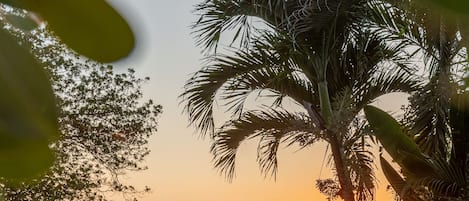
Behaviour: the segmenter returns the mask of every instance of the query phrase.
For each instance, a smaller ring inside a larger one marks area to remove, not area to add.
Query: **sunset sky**
[[[252,141],[241,146],[238,154],[236,177],[232,183],[228,183],[212,166],[209,139],[201,139],[192,127],[188,127],[187,117],[182,112],[182,106],[178,97],[186,80],[201,67],[201,58],[200,49],[196,47],[189,27],[198,17],[191,13],[194,5],[203,0],[172,0],[168,1],[150,0],[112,0],[111,2],[126,17],[136,33],[138,40],[138,45],[135,51],[128,59],[115,64],[121,68],[133,67],[139,76],[148,76],[152,79],[144,87],[145,98],[150,98],[163,106],[164,111],[159,120],[158,132],[151,139],[149,146],[152,152],[145,161],[149,168],[147,171],[127,175],[128,181],[138,187],[142,188],[146,185],[152,188],[152,192],[148,194],[142,194],[139,200],[148,201],[298,201],[325,201],[324,197],[315,189],[315,180],[320,177],[324,179],[331,177],[330,167],[325,164],[321,171],[322,162],[324,157],[325,145],[320,143],[311,148],[298,151],[294,148],[281,149],[279,157],[279,173],[276,180],[265,178],[260,174],[256,161],[256,142]],[[404,102],[405,98],[400,94],[384,97],[375,104],[388,111],[397,111]],[[387,184],[381,173],[378,173],[379,183],[378,201],[393,201],[393,196],[385,191]],[[115,194],[115,200],[122,200],[122,196]],[[222,115],[219,122],[223,122]]]

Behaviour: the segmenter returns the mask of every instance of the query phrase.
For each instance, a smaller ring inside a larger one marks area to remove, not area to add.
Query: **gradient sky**
[[[181,113],[183,107],[179,105],[178,96],[181,92],[185,81],[189,78],[190,74],[200,69],[202,56],[199,48],[195,47],[189,26],[198,18],[191,13],[194,5],[203,0],[172,0],[168,1],[146,0],[112,0],[111,3],[128,19],[138,38],[138,45],[134,53],[129,58],[115,64],[122,68],[133,67],[139,76],[148,76],[152,79],[144,87],[145,98],[150,98],[163,106],[164,111],[159,120],[158,132],[151,139],[149,144],[151,152],[146,161],[149,169],[143,172],[128,174],[125,179],[130,183],[141,188],[146,185],[152,187],[152,193],[144,194],[138,199],[144,201],[217,201],[221,200],[230,201],[320,201],[325,199],[314,187],[316,178],[326,178],[331,177],[330,168],[326,165],[321,169],[325,148],[325,144],[317,144],[311,148],[299,151],[293,148],[280,149],[279,158],[279,173],[276,180],[265,178],[260,174],[256,161],[256,141],[243,144],[240,148],[237,163],[236,179],[230,184],[212,168],[209,139],[200,139],[193,128],[187,127],[187,117]],[[396,111],[405,100],[401,93],[380,99],[376,104],[382,108],[391,111]],[[392,195],[385,190],[387,183],[380,172],[379,181],[378,201],[393,201]],[[122,200],[122,196],[115,194],[115,200]]]

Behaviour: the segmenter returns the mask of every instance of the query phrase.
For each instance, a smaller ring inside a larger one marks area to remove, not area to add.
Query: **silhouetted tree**
[[[134,200],[134,193],[149,191],[148,187],[140,190],[121,181],[122,175],[132,171],[139,171],[147,168],[141,163],[150,151],[147,146],[149,137],[156,132],[156,119],[161,112],[161,106],[153,103],[152,100],[142,100],[141,85],[150,78],[137,78],[133,69],[118,74],[111,66],[89,61],[68,49],[46,31],[41,28],[30,33],[15,32],[23,41],[23,45],[29,45],[33,53],[48,72],[57,101],[59,110],[59,120],[60,130],[62,134],[59,140],[51,146],[55,151],[57,159],[49,173],[36,181],[18,186],[4,184],[3,189],[5,200],[106,200],[106,192],[122,192],[125,198]]]

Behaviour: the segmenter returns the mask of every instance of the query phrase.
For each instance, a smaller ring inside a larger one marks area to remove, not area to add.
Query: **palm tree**
[[[415,51],[410,54],[416,56],[418,62],[422,63],[425,67],[425,72],[428,76],[425,86],[411,98],[413,122],[411,126],[411,134],[417,136],[416,140],[419,145],[426,154],[439,155],[447,159],[452,154],[448,151],[452,144],[447,139],[451,138],[451,133],[449,129],[449,109],[451,96],[457,93],[456,88],[458,76],[461,76],[461,69],[466,63],[466,51],[463,49],[466,45],[466,41],[462,32],[463,28],[462,23],[457,21],[452,17],[436,11],[429,6],[427,6],[407,0],[392,1],[393,4],[380,4],[376,10],[381,17],[381,27],[390,33],[390,37],[400,41],[407,47],[411,47]]]
[[[442,199],[447,193],[433,188],[437,183],[440,188],[447,187],[451,185],[463,186],[468,182],[460,179],[467,177],[467,147],[469,143],[469,139],[464,132],[464,122],[467,118],[467,88],[460,86],[459,80],[461,80],[464,73],[463,67],[467,64],[467,51],[463,48],[467,46],[467,25],[459,16],[448,13],[440,12],[427,5],[419,4],[413,1],[405,0],[391,1],[392,4],[376,4],[375,15],[382,29],[386,30],[395,39],[403,42],[406,47],[411,47],[414,51],[411,55],[416,55],[418,60],[423,61],[427,78],[426,85],[412,95],[410,99],[411,103],[406,124],[409,135],[413,137],[424,154],[429,156],[432,160],[446,168],[441,169],[437,172],[446,173],[446,179],[450,178],[451,182],[446,181],[444,176],[438,175],[432,175],[432,179],[424,178],[410,178],[406,183],[419,184],[405,187],[406,191],[412,191],[425,185],[433,190],[433,199]],[[388,173],[388,175],[395,175],[388,179],[392,183],[404,183],[404,179],[396,179],[398,175]],[[395,190],[402,196],[406,196],[401,185]],[[388,168],[382,168],[386,172],[395,171]],[[458,174],[459,178],[453,176]],[[460,194],[452,191],[453,194]]]
[[[233,41],[240,41],[241,46],[228,54],[213,54],[208,57],[208,65],[196,73],[185,85],[185,91],[181,96],[191,123],[201,131],[202,135],[209,134],[213,141],[211,150],[214,155],[214,165],[231,180],[234,175],[236,150],[242,141],[255,137],[260,137],[258,156],[259,165],[264,173],[275,175],[277,168],[276,152],[280,143],[310,145],[319,140],[324,140],[329,143],[340,187],[338,194],[346,201],[361,200],[372,200],[374,193],[373,155],[367,150],[366,135],[359,129],[349,129],[359,111],[368,103],[383,94],[396,91],[414,91],[416,83],[408,73],[399,69],[382,71],[380,67],[396,62],[399,57],[399,47],[391,47],[384,43],[380,33],[363,27],[367,22],[368,4],[365,0],[341,1],[276,1],[272,0],[242,1],[229,1],[207,0],[197,6],[197,10],[202,15],[193,27],[198,38],[198,42],[208,54],[215,50],[222,33],[227,30],[235,30]],[[245,111],[246,98],[251,94],[262,96],[266,90],[274,101],[273,107],[268,107],[257,110]],[[232,113],[232,119],[216,130],[213,120],[213,103],[219,99],[224,101],[228,111]],[[305,112],[293,113],[281,108],[285,98],[303,107]],[[264,26],[258,27],[251,23],[252,17],[263,20]]]

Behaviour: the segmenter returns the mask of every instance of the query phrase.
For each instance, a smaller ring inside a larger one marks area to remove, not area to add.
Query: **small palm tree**
[[[443,12],[439,12],[428,5],[424,5],[408,0],[391,1],[392,4],[375,4],[376,18],[382,29],[390,33],[392,38],[401,41],[404,46],[416,51],[410,54],[415,56],[425,65],[426,85],[412,95],[410,99],[410,108],[406,125],[409,135],[413,137],[423,154],[431,158],[433,168],[438,170],[433,176],[426,175],[422,178],[396,179],[400,178],[399,174],[389,173],[395,170],[383,160],[383,171],[388,172],[389,180],[398,194],[406,200],[413,200],[407,197],[418,189],[430,188],[433,199],[444,199],[448,192],[461,196],[460,189],[450,190],[450,186],[462,188],[467,190],[467,164],[467,147],[469,140],[464,132],[464,121],[467,121],[467,88],[460,88],[459,83],[464,73],[463,69],[467,64],[467,36],[467,24],[458,16]],[[413,183],[414,185],[401,185],[404,183]],[[440,185],[436,190],[436,185]],[[438,167],[434,167],[436,163]]]
[[[452,144],[447,139],[451,138],[451,132],[449,129],[449,109],[451,96],[458,92],[456,90],[457,81],[462,74],[461,70],[467,63],[467,55],[465,49],[467,42],[464,32],[464,24],[453,17],[437,11],[426,5],[407,0],[392,1],[393,4],[381,4],[373,10],[377,12],[377,19],[381,18],[379,23],[384,31],[390,33],[390,37],[400,41],[404,48],[412,49],[411,55],[415,58],[417,62],[425,66],[426,80],[425,86],[411,97],[412,113],[412,117],[411,134],[417,136],[416,140],[419,145],[426,154],[439,155],[444,158],[448,158],[452,154],[448,151]]]
[[[359,111],[368,103],[383,94],[398,91],[409,92],[415,90],[417,83],[408,73],[394,66],[399,58],[399,47],[389,47],[379,33],[362,27],[370,22],[364,17],[369,8],[367,2],[362,0],[317,2],[279,1],[268,0],[260,1],[226,1],[208,0],[196,7],[201,16],[193,27],[198,37],[198,42],[205,50],[216,49],[221,34],[228,29],[235,29],[234,41],[240,39],[242,47],[227,54],[216,54],[208,56],[208,65],[196,73],[186,84],[182,96],[190,122],[198,128],[202,134],[209,134],[213,140],[211,151],[214,155],[214,165],[231,180],[234,176],[236,150],[242,141],[255,137],[260,137],[258,149],[258,161],[262,171],[266,174],[276,175],[277,167],[276,153],[280,143],[310,145],[319,140],[325,140],[330,146],[340,188],[337,194],[347,201],[373,199],[374,192],[373,155],[367,150],[366,135],[358,128],[350,129]],[[213,120],[213,105],[216,100],[224,100],[228,112],[232,112],[232,119],[216,130]],[[266,90],[274,105],[256,110],[245,111],[246,98],[250,95],[262,96]],[[294,113],[282,108],[283,103],[287,99],[303,107],[303,112]],[[255,17],[263,20],[265,29],[253,26],[250,17]],[[383,65],[389,68],[382,71]]]

